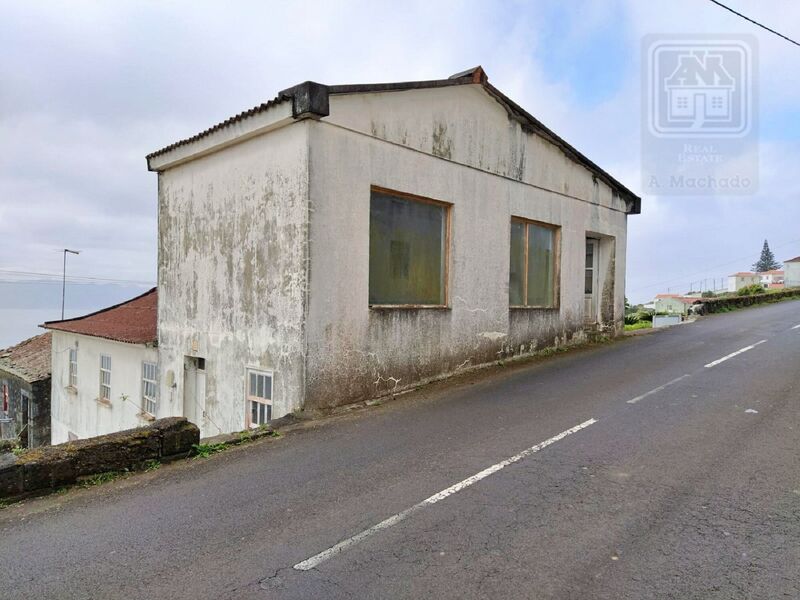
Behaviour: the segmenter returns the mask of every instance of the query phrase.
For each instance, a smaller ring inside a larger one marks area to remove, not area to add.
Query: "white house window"
[[[68,385],[74,388],[77,386],[77,348],[69,348],[69,357],[68,380]]]
[[[151,415],[155,415],[157,406],[156,402],[157,388],[157,367],[156,363],[146,362],[142,362],[142,409]]]
[[[247,395],[248,413],[247,417],[249,427],[255,427],[268,423],[272,417],[272,375],[268,373],[252,370],[248,370],[248,384]]]
[[[100,393],[99,395],[101,400],[111,400],[111,357],[106,355],[101,355],[100,360]]]

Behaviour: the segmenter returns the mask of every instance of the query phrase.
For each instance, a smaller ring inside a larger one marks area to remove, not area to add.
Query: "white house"
[[[308,82],[280,92],[276,98],[148,156],[149,169],[158,173],[159,207],[158,327],[162,409],[195,420],[204,436],[255,426],[303,407],[326,407],[379,396],[472,366],[585,339],[585,328],[622,331],[628,215],[639,213],[641,199],[489,83],[480,66],[443,80],[331,86]]]
[[[766,287],[776,287],[781,286],[784,282],[785,274],[784,270],[768,270],[770,271],[757,272],[760,277],[760,282]]]
[[[800,256],[784,261],[784,283],[785,287],[800,287]]]
[[[728,292],[736,292],[740,289],[752,285],[761,285],[761,277],[758,273],[748,272],[738,272],[728,276]]]
[[[66,320],[47,322],[42,326],[52,331],[51,435],[53,445],[75,439],[97,436],[146,424],[157,416],[168,416],[160,408],[158,400],[158,362],[156,334],[157,293],[155,288],[142,295],[125,302],[85,316]]]

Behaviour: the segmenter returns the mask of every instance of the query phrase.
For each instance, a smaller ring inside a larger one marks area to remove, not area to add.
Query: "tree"
[[[765,240],[761,253],[760,258],[752,267],[754,272],[762,272],[780,269],[782,265],[776,260],[774,255],[770,249],[767,240]]]

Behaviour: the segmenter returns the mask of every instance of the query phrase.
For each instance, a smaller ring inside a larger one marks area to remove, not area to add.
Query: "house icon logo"
[[[659,137],[684,136],[698,137],[743,136],[749,131],[751,121],[750,82],[750,64],[748,48],[741,43],[707,42],[688,43],[684,41],[675,43],[663,40],[651,46],[648,87],[649,125],[651,133]]]

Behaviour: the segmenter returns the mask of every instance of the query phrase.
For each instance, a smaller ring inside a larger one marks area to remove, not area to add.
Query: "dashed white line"
[[[634,404],[647,397],[651,395],[655,394],[680,381],[686,378],[690,377],[690,374],[685,374],[668,382],[643,394],[627,401],[630,404]]]
[[[540,451],[550,445],[597,422],[596,418],[592,418],[584,422],[483,470],[476,474],[453,485],[357,534],[338,543],[330,548],[294,565],[294,570],[305,571],[310,570],[327,560],[378,532],[389,528],[401,522],[417,511],[436,503],[472,485],[512,464]]]
[[[800,329],[800,324],[796,325],[791,328],[791,330]]]
[[[754,344],[745,347],[710,363],[703,366],[706,368],[710,368],[715,366],[734,357],[750,350],[761,344],[765,343],[768,340],[762,340]]]

